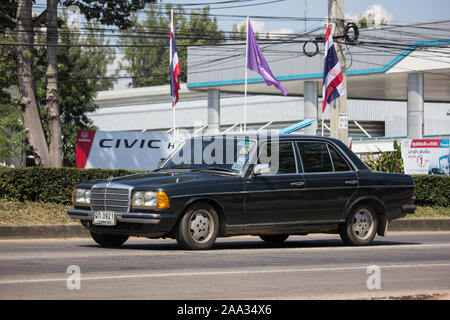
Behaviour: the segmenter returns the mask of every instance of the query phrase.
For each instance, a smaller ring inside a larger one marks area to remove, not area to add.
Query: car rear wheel
[[[264,241],[268,243],[281,243],[285,241],[289,236],[290,235],[284,234],[281,234],[277,235],[260,235],[260,238]]]
[[[199,250],[211,248],[215,242],[219,232],[219,219],[217,214],[213,207],[206,203],[198,203],[190,206],[180,220],[176,230],[176,239],[181,248],[191,250]]]
[[[122,235],[117,235],[99,234],[91,232],[92,237],[100,246],[108,248],[117,248],[121,246],[122,244],[126,242],[129,237],[130,236]]]
[[[378,225],[377,216],[375,212],[371,207],[365,205],[361,205],[354,209],[349,215],[345,223],[341,224],[339,230],[340,235],[345,244],[350,245],[356,246],[369,245],[373,240],[376,234]]]

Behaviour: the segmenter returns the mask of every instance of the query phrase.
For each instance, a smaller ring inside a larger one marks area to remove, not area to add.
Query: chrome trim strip
[[[330,190],[349,189],[353,189],[356,187],[353,185],[344,185],[346,186],[337,187],[333,187],[311,188],[305,188],[297,189],[299,188],[283,189],[268,189],[262,190],[246,191],[226,192],[204,193],[198,194],[194,194],[178,195],[172,196],[169,198],[178,198],[196,196],[216,195],[237,194],[247,194],[252,193],[271,192],[298,191],[305,191]],[[394,187],[396,186],[391,186]]]
[[[132,186],[127,185],[119,183],[109,182],[102,182],[104,183],[99,183],[92,186],[91,191],[91,196],[92,194],[92,190],[96,189],[100,189],[104,188],[105,190],[103,195],[104,197],[103,209],[106,210],[107,206],[106,207],[107,201],[112,199],[106,199],[107,192],[108,189],[119,189],[128,190],[127,208],[127,212],[130,212],[131,208],[131,194],[134,187]],[[126,200],[115,199],[113,201],[124,201]],[[92,209],[92,195],[91,197],[91,211]],[[96,193],[99,195],[102,193]]]
[[[286,222],[274,223],[260,223],[246,224],[226,225],[226,228],[239,228],[256,227],[277,226],[281,226],[285,225],[287,226],[302,225],[321,224],[325,224],[340,223],[346,221],[342,219],[338,219],[340,220],[323,220],[305,221],[303,220]]]

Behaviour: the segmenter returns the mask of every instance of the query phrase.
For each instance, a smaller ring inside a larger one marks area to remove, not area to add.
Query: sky
[[[414,22],[446,19],[450,19],[450,0],[377,0],[373,1],[367,0],[344,0],[344,11],[347,17],[356,17],[364,13],[370,5],[381,5],[392,18],[392,23]],[[213,9],[210,13],[219,14],[231,14],[257,16],[288,16],[305,17],[305,0],[286,0],[275,3],[245,7],[222,9]],[[300,21],[294,22],[272,21],[265,21],[264,31],[277,31],[281,29],[289,29],[296,33],[301,33],[305,30],[304,22]],[[307,17],[320,18],[326,18],[328,13],[328,0],[307,0]],[[220,28],[227,31],[231,30],[233,24],[238,24],[240,21],[229,21],[228,18],[218,18]],[[195,0],[163,0],[162,3],[198,3],[203,1]],[[307,27],[309,30],[321,24],[317,22],[308,22]],[[253,2],[248,2],[248,4],[270,2],[270,0],[256,0]],[[216,2],[221,0],[206,0],[205,2]],[[231,6],[229,3],[221,6]],[[216,5],[211,7],[220,7]]]
[[[388,21],[395,24],[450,19],[450,0],[344,0],[344,9],[346,18],[355,19],[366,12],[371,5],[381,9]],[[305,17],[305,1],[307,9],[306,14],[308,18],[320,18],[320,21],[307,21],[306,30],[311,30],[323,26],[323,21],[328,15],[328,0],[243,0],[239,3],[231,3],[210,5],[212,14],[263,16],[286,17]],[[296,33],[304,33],[306,24],[302,21],[285,21],[281,19],[276,21],[259,21],[255,18],[251,18],[254,31],[263,34],[267,32]],[[202,4],[197,6],[185,6],[185,8],[200,8],[206,3],[223,2],[227,0],[157,0],[162,6],[167,3],[178,4]],[[231,31],[234,24],[246,23],[244,18],[217,17],[217,21],[220,29],[224,31]],[[129,80],[122,79],[115,85],[115,89],[125,89]],[[36,12],[42,11],[45,6],[46,0],[37,0],[36,4],[41,6]],[[110,72],[116,68],[122,54],[118,54],[115,63],[109,67]]]
[[[364,13],[370,5],[381,5],[392,18],[392,22],[397,23],[426,21],[433,20],[450,19],[450,0],[344,0],[344,7],[345,14],[350,17],[356,17]],[[315,18],[326,18],[328,9],[328,0],[280,0],[278,2],[273,0],[244,0],[240,3],[231,3],[219,5],[211,5],[211,13],[216,14],[230,14],[256,16],[276,16],[305,17],[305,1],[307,4],[307,16]],[[274,31],[282,29],[289,29],[296,33],[302,33],[305,27],[304,22],[300,21],[295,22],[271,21],[267,21],[264,25],[265,31]],[[161,4],[171,3],[176,4],[190,4],[194,3],[198,4],[220,2],[226,1],[224,0],[156,0]],[[238,24],[242,22],[236,19],[222,18],[218,18],[219,27],[223,30],[231,31],[233,24]],[[306,28],[312,28],[321,24],[317,22],[309,22]],[[253,5],[243,7],[218,9],[220,7],[227,7],[243,5],[244,4]],[[36,4],[41,6],[45,5],[46,0],[37,0]],[[262,6],[261,3],[273,2]],[[195,8],[192,5],[185,8]],[[34,11],[42,11],[42,9],[38,9]]]
[[[433,20],[450,19],[450,0],[377,0],[373,1],[365,0],[345,0],[344,5],[344,10],[347,17],[357,17],[365,12],[370,5],[381,5],[392,18],[392,23],[413,22]],[[245,7],[221,9],[212,9],[210,13],[219,14],[231,14],[255,16],[274,16],[305,17],[305,0],[286,0],[279,2]],[[301,21],[294,22],[280,21],[265,21],[261,31],[278,31],[282,29],[289,29],[296,33],[302,33],[305,29],[305,24]],[[328,13],[328,0],[306,0],[307,8],[307,17],[320,18],[326,18]],[[235,19],[223,18],[218,18],[219,28],[227,31],[231,30],[232,26],[241,22]],[[200,0],[163,0],[162,3],[200,3]],[[307,27],[309,30],[321,24],[317,22],[308,22]],[[269,0],[256,0],[248,3],[249,4],[272,2]],[[221,0],[206,0],[205,2],[216,2]],[[228,7],[237,4],[223,4]],[[210,7],[219,7],[217,4]]]

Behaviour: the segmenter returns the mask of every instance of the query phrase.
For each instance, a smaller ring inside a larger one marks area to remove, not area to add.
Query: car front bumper
[[[162,213],[140,212],[115,212],[116,218],[116,225],[109,226],[97,225],[93,225],[93,211],[89,209],[69,209],[67,213],[69,217],[75,220],[80,220],[83,225],[92,232],[103,234],[120,234],[133,236],[158,237],[166,234],[171,231],[177,220],[177,214],[166,212]]]

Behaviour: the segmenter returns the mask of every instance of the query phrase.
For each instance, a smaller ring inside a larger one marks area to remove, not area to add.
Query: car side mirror
[[[253,168],[253,173],[254,175],[269,174],[271,171],[269,164],[265,163],[266,164],[259,164],[255,165],[254,170]]]

